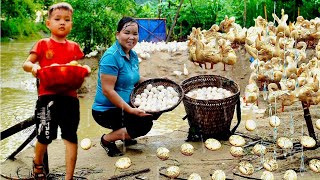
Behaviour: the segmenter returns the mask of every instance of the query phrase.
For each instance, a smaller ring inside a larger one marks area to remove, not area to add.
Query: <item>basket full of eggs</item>
[[[130,96],[130,102],[133,107],[141,109],[145,111],[146,113],[155,114],[167,112],[172,110],[178,106],[182,100],[184,93],[182,87],[178,84],[171,80],[164,78],[156,78],[152,79],[149,79],[137,85],[132,92]]]
[[[85,77],[89,75],[91,70],[89,66],[85,65],[81,65],[76,61],[71,61],[70,63],[66,64],[53,64],[49,66],[44,67],[39,70],[38,71],[37,77],[40,81],[40,85],[41,83],[45,89],[53,91],[58,93],[62,93],[68,91],[76,90],[81,87],[81,86],[84,81]]]
[[[188,141],[203,141],[209,138],[213,138],[221,140],[227,140],[231,134],[233,134],[240,123],[241,118],[240,103],[240,88],[237,83],[227,78],[217,75],[198,75],[185,80],[181,84],[185,94],[183,100],[186,113],[187,114],[184,119],[187,118],[190,127],[189,130]],[[232,130],[229,129],[234,115],[236,104],[237,106],[237,114],[238,122]]]

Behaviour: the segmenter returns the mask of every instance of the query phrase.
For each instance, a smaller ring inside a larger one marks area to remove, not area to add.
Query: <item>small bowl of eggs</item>
[[[172,110],[179,105],[183,98],[184,94],[182,87],[178,84],[171,80],[163,78],[153,78],[155,79],[150,79],[143,82],[137,85],[134,89],[130,96],[130,101],[133,107],[138,108],[143,110],[147,113],[154,114],[167,112]]]

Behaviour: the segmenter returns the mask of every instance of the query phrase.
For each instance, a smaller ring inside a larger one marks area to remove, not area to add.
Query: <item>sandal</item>
[[[45,180],[47,179],[47,175],[45,171],[45,169],[43,164],[36,164],[33,160],[33,178],[36,180]],[[35,168],[36,170],[38,172],[35,172]]]

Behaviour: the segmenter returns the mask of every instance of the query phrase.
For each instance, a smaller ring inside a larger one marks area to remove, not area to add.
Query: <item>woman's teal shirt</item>
[[[115,86],[115,90],[124,101],[128,103],[130,102],[130,95],[134,88],[134,85],[138,82],[140,78],[139,67],[139,62],[137,54],[132,50],[130,50],[130,59],[127,58],[118,41],[116,41],[104,54],[100,60],[99,64],[98,75],[96,90],[96,94],[93,105],[92,104],[92,109],[98,111],[105,111],[112,108],[116,108],[103,93],[100,76],[102,74],[117,76],[117,80]]]

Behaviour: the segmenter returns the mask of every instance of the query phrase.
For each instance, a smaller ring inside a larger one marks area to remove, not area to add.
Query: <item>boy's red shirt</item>
[[[65,43],[61,43],[57,42],[50,38],[45,38],[40,40],[39,40],[33,47],[30,52],[31,53],[36,53],[38,57],[38,61],[41,68],[47,66],[49,66],[54,63],[63,64],[69,63],[73,60],[78,60],[83,58],[85,54],[81,51],[80,46],[76,43],[72,41],[68,40],[65,41]],[[40,82],[38,90],[38,94],[39,96],[44,95],[56,94],[56,92],[45,89]],[[76,97],[77,95],[76,90],[64,93],[64,95],[67,95]]]

